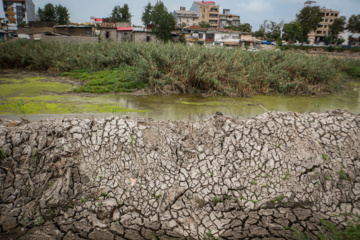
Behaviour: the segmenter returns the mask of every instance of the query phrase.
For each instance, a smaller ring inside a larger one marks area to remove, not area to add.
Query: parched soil
[[[305,233],[312,239],[322,232],[321,219],[334,223],[340,229],[360,216],[360,115],[338,110],[333,112],[300,114],[292,113],[269,112],[254,118],[245,119],[220,116],[201,121],[163,121],[126,117],[111,117],[104,120],[67,118],[34,122],[0,120],[0,148],[2,152],[0,170],[0,239],[156,239],[202,239],[202,235],[210,232],[219,239],[244,239],[248,238],[283,239],[296,239],[293,229]]]

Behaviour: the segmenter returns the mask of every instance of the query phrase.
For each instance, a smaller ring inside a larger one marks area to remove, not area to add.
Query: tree
[[[239,29],[239,31],[244,32],[251,32],[252,30],[252,26],[248,23],[243,23],[245,24],[240,24]]]
[[[231,24],[229,26],[225,26],[224,29],[230,29],[235,31],[246,32],[251,32],[251,30],[252,28],[250,24],[246,23],[245,24],[241,24],[237,27]]]
[[[302,31],[302,42],[306,42],[308,38],[308,34],[312,31],[316,31],[323,15],[320,10],[321,9],[317,6],[311,7],[310,6],[306,6],[301,10],[299,14],[296,15],[297,19],[296,19],[299,24]]]
[[[280,37],[281,33],[281,29],[280,25],[273,21],[270,21],[270,23],[266,25],[266,31],[265,35],[267,39],[277,40]]]
[[[70,15],[67,8],[65,7],[60,4],[56,6],[55,5],[56,17],[56,22],[60,25],[65,25],[69,23],[70,21]]]
[[[50,3],[49,3],[44,6],[44,9],[41,9],[39,6],[37,14],[40,21],[45,22],[57,22],[56,11],[54,5]]]
[[[355,33],[360,33],[360,14],[358,15],[353,15],[349,18],[347,26],[347,28],[350,32]]]
[[[284,40],[288,41],[293,40],[295,43],[295,41],[299,41],[302,42],[302,31],[298,22],[292,22],[290,23],[284,24],[283,31],[284,32],[283,36],[282,36]]]
[[[115,19],[116,22],[131,22],[131,19],[132,15],[130,14],[128,4],[124,4],[124,6],[123,7],[117,6],[114,7],[110,16],[111,18]]]
[[[151,14],[151,19],[152,23],[156,26],[152,28],[152,32],[157,36],[157,38],[164,42],[166,42],[170,40],[172,36],[171,32],[175,27],[176,22],[174,16],[170,13],[167,10],[167,9],[163,3],[164,2],[158,1],[155,5]]]
[[[70,21],[70,15],[67,8],[66,7],[61,5],[62,4],[56,5],[54,6],[53,4],[49,3],[44,6],[44,9],[39,8],[37,14],[40,21],[49,22],[54,22],[59,24],[62,25],[68,24]]]
[[[150,2],[149,2],[147,6],[146,5],[145,10],[142,15],[142,21],[145,26],[153,22],[151,20],[151,15],[153,8]]]
[[[264,20],[263,24],[260,25],[259,30],[255,32],[255,37],[265,38],[265,36],[267,25],[268,20]]]
[[[199,23],[199,26],[203,28],[209,28],[212,26],[207,22],[203,21]]]
[[[346,17],[344,16],[342,16],[334,20],[334,22],[330,25],[329,26],[329,31],[331,38],[331,43],[335,43],[337,41],[339,33],[344,31],[345,29],[346,21]]]

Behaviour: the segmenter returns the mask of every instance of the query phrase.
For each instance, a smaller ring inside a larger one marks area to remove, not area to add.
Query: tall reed
[[[120,66],[127,65],[136,67],[140,81],[146,82],[153,91],[160,93],[176,92],[185,93],[207,92],[246,96],[257,94],[283,93],[288,94],[307,94],[334,91],[339,86],[344,64],[339,60],[321,56],[316,57],[291,51],[287,52],[261,51],[257,53],[244,51],[240,49],[229,49],[219,48],[211,49],[200,46],[188,46],[181,44],[152,44],[103,42],[97,43],[74,44],[23,40],[11,42],[0,42],[0,68],[16,68],[32,70],[45,70],[51,72],[62,72],[80,69],[91,69],[95,70],[114,69]]]

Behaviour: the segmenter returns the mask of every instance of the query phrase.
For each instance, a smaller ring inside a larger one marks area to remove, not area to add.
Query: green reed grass
[[[256,53],[244,51],[240,49],[206,48],[199,46],[188,46],[181,44],[151,44],[106,42],[78,44],[73,44],[54,42],[25,41],[0,42],[0,68],[18,68],[38,71],[43,70],[55,73],[81,71],[93,74],[97,71],[111,71],[125,66],[133,68],[133,79],[124,81],[120,77],[115,81],[104,79],[91,85],[91,81],[97,81],[97,78],[87,77],[87,84],[78,91],[103,92],[116,91],[116,84],[135,83],[127,88],[122,86],[117,89],[121,91],[141,88],[146,85],[153,91],[157,93],[202,93],[200,92],[245,96],[257,94],[308,94],[327,93],[335,91],[341,86],[341,78],[343,73],[348,67],[344,60],[333,59],[323,56],[316,57],[291,51],[285,52],[263,51]]]

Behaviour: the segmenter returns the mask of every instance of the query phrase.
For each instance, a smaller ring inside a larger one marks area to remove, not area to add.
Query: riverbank
[[[217,94],[233,96],[252,96],[258,94],[309,94],[330,93],[338,91],[342,85],[341,79],[346,73],[351,72],[352,67],[356,66],[357,62],[349,62],[324,56],[314,57],[309,55],[291,51],[281,52],[270,51],[250,52],[239,49],[229,49],[219,48],[211,49],[198,46],[188,46],[180,44],[146,44],[105,42],[84,44],[67,44],[55,42],[23,41],[0,43],[0,68],[23,69],[61,73],[83,81],[85,85],[76,90],[82,92],[108,92],[131,91],[141,88],[148,88],[151,92],[160,94],[179,93],[187,94],[200,93]]]
[[[0,238],[36,239],[40,236],[52,239],[112,239],[116,238],[135,239],[164,239],[174,238],[201,239],[203,234],[211,233],[220,239],[249,238],[271,238],[296,239],[294,229],[307,234],[312,239],[318,234],[327,233],[327,229],[320,224],[322,219],[334,224],[340,229],[357,220],[360,214],[360,150],[360,115],[338,110],[324,113],[310,113],[306,114],[269,112],[253,118],[238,118],[217,116],[201,121],[153,121],[149,119],[128,117],[111,117],[103,120],[67,118],[34,122],[0,120],[0,148],[2,152],[0,170],[1,201],[0,206]]]
[[[79,87],[79,81],[72,80],[67,77],[55,76],[51,74],[11,70],[1,71],[0,84],[1,88],[0,97],[0,118],[15,120],[27,119],[32,121],[65,117],[96,118],[98,119],[112,115],[129,115],[160,120],[202,120],[210,117],[217,112],[221,112],[227,116],[253,117],[268,111],[290,111],[299,113],[312,112],[322,112],[332,109],[341,109],[348,110],[354,113],[360,113],[360,84],[358,79],[346,79],[347,88],[335,94],[299,95],[258,95],[251,97],[212,96],[207,94],[176,94],[170,95],[154,94],[144,91],[140,91],[129,93],[109,93],[99,94],[74,92],[73,89]]]

